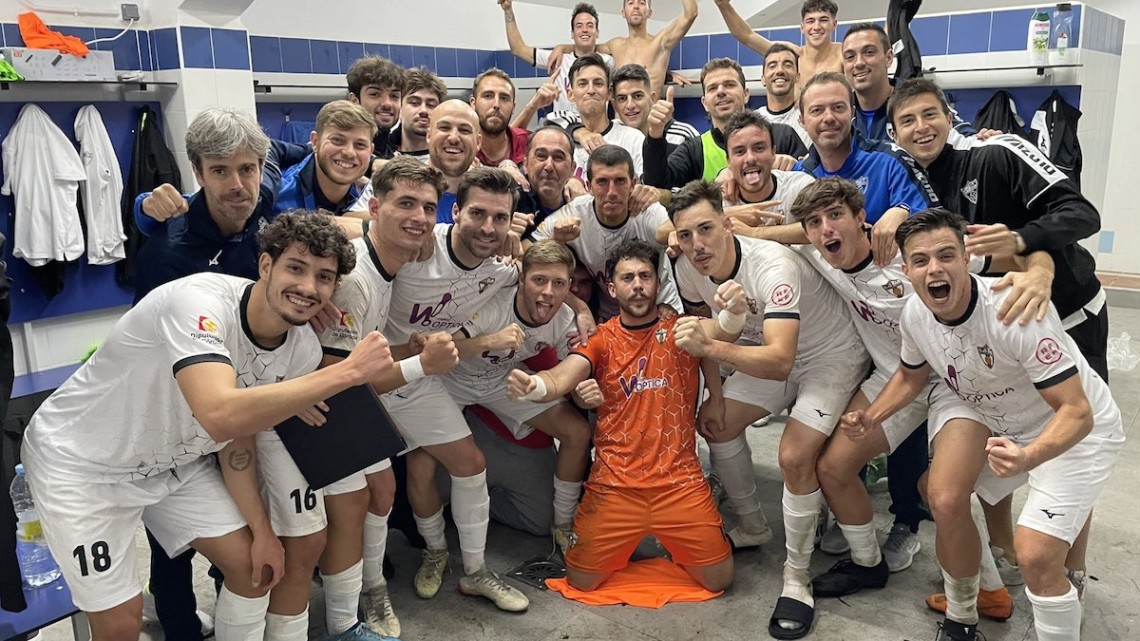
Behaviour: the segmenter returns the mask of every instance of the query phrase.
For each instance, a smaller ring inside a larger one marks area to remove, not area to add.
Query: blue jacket
[[[939,204],[939,200],[926,177],[908,154],[896,145],[876,140],[868,140],[853,131],[851,152],[841,168],[836,172],[829,172],[823,167],[817,150],[814,144],[807,157],[796,164],[795,169],[808,172],[818,178],[836,176],[850,180],[856,183],[865,196],[866,221],[873,224],[890,208],[901,205],[915,213]]]
[[[339,203],[327,200],[317,186],[316,179],[317,164],[315,160],[315,154],[311,153],[303,161],[282,171],[280,185],[277,191],[276,204],[276,212],[300,209],[313,211],[322,209],[334,215],[338,215],[348,210],[360,196],[360,190],[353,184],[344,198]]]

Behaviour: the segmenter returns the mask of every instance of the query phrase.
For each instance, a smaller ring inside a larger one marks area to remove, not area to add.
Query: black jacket
[[[890,0],[887,15],[887,30],[890,35],[892,46],[901,41],[902,47],[895,56],[897,63],[894,79],[900,82],[907,79],[923,76],[921,53],[917,42],[913,36],[909,27],[910,21],[914,18],[922,4],[922,0]]]
[[[0,461],[5,462],[0,470],[0,490],[4,491],[0,499],[0,609],[19,612],[27,608],[22,589],[22,578],[15,549],[16,543],[15,532],[17,520],[8,489],[14,476],[14,465],[8,465],[18,457],[18,451],[5,452],[8,448],[18,450],[18,439],[8,439],[7,429],[0,433]],[[4,261],[0,259],[0,421],[5,421],[14,379],[13,342],[7,325],[10,309],[10,288]],[[0,233],[0,257],[2,253],[6,238]]]
[[[1015,104],[1011,95],[1006,90],[998,90],[977,113],[974,121],[978,129],[991,129],[1021,136],[1026,137],[1024,120],[1017,114]]]
[[[132,285],[135,277],[137,254],[145,239],[136,226],[134,219],[134,205],[137,194],[153,191],[160,184],[169,183],[181,192],[182,186],[181,176],[173,155],[165,145],[163,133],[157,122],[157,116],[149,107],[143,106],[140,110],[138,124],[136,128],[129,174],[123,190],[122,213],[123,228],[127,238],[125,242],[126,258],[116,264],[117,280],[124,285]]]
[[[1030,139],[1040,149],[1047,152],[1050,159],[1060,169],[1080,188],[1080,175],[1083,165],[1083,156],[1077,132],[1078,121],[1082,115],[1081,111],[1067,102],[1058,91],[1054,90],[1038,109],[1031,122]]]
[[[1055,263],[1052,300],[1062,319],[1084,307],[1100,291],[1093,256],[1076,242],[1099,232],[1101,219],[1095,207],[1081,195],[1074,184],[1036,148],[1023,139],[1012,135],[1003,135],[989,139],[982,145],[966,150],[955,150],[948,146],[926,169],[930,182],[945,207],[962,215],[972,223],[987,224],[1003,223],[1023,237],[1028,252],[1043,250],[1051,255]]]
[[[670,152],[665,138],[653,138],[646,136],[643,146],[644,182],[650,186],[667,189],[680,187],[693,180],[699,179],[703,176],[704,156],[702,139],[698,137],[686,140]],[[790,155],[797,159],[807,154],[807,150],[799,136],[792,127],[779,123],[772,123],[772,141],[775,153]],[[714,127],[711,131],[714,142],[723,150],[727,147],[721,130]]]

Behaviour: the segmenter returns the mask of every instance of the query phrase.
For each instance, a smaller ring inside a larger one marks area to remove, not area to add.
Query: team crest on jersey
[[[774,288],[770,296],[773,305],[777,307],[782,307],[788,304],[792,301],[794,295],[794,291],[791,285],[785,283],[779,285]]]
[[[748,309],[751,314],[755,315],[759,314],[759,308],[757,303],[755,299],[747,296],[746,300],[746,304]]]
[[[856,178],[854,182],[860,190],[861,192],[866,193],[867,189],[869,185],[869,178],[866,176],[861,176]]]
[[[953,365],[947,365],[947,373],[944,379],[948,387],[956,393],[958,393],[959,389],[958,373],[956,369]]]
[[[971,179],[960,189],[965,198],[975,205],[977,204],[978,196],[978,179]]]
[[[258,228],[259,232],[265,229],[269,225],[269,221],[264,217],[260,217],[258,223]]]
[[[660,344],[664,344],[668,336],[668,331],[663,327],[656,330],[655,335],[656,340]]]
[[[903,284],[900,279],[891,279],[882,285],[882,288],[887,292],[897,298],[901,298],[905,292]]]
[[[982,360],[983,364],[985,364],[987,368],[992,369],[995,361],[994,353],[988,344],[977,347],[977,351]]]
[[[484,293],[486,289],[495,283],[496,279],[492,277],[489,277],[482,280],[478,283],[479,291],[480,294]]]

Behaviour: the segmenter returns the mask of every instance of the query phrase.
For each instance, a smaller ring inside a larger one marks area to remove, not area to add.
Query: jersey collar
[[[735,236],[733,236],[733,242],[736,254],[734,265],[731,273],[727,279],[719,282],[710,275],[708,278],[713,283],[718,285],[728,280],[735,279],[739,272],[742,262],[742,253],[740,240]]]
[[[366,232],[363,237],[364,242],[368,251],[369,256],[375,267],[385,281],[390,282],[394,279],[394,275],[390,274],[386,271],[368,234]]]
[[[527,327],[532,328],[538,328],[544,325],[528,321],[524,318],[519,307],[519,293],[521,290],[521,284],[515,287],[515,293],[513,299],[513,311],[515,316],[518,321]]]
[[[867,256],[854,267],[849,269],[841,269],[846,274],[856,274],[860,272],[870,265],[873,259],[873,252],[869,251],[868,252]],[[869,240],[871,235],[871,227],[865,225],[864,232]]]
[[[256,339],[249,324],[248,315],[248,308],[254,283],[250,283],[245,289],[242,296],[240,306],[240,321],[243,332],[253,345],[259,349],[265,351],[274,351],[279,348],[287,342],[290,334],[287,332],[284,339],[281,344],[275,347],[270,347],[260,344]]]
[[[949,322],[943,322],[935,316],[936,320],[943,325],[952,327],[959,326],[963,324],[970,319],[977,305],[979,297],[978,286],[978,280],[971,275],[970,277],[971,285],[971,296],[969,304],[964,314],[959,318]]]
[[[623,329],[630,331],[642,331],[652,327],[660,322],[660,316],[658,316],[646,323],[639,325],[627,325],[619,316],[619,321]]]

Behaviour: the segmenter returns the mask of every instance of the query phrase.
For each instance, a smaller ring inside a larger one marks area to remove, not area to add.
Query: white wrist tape
[[[745,314],[734,314],[725,309],[719,312],[717,318],[718,326],[727,333],[734,334],[741,332],[744,327],[746,318]]]
[[[521,397],[520,400],[529,401],[541,401],[546,396],[547,390],[543,377],[536,375],[531,375],[532,380],[535,382],[535,388],[530,392]]]
[[[400,369],[406,384],[413,381],[425,377],[425,372],[421,362],[420,355],[416,355],[399,361]]]

